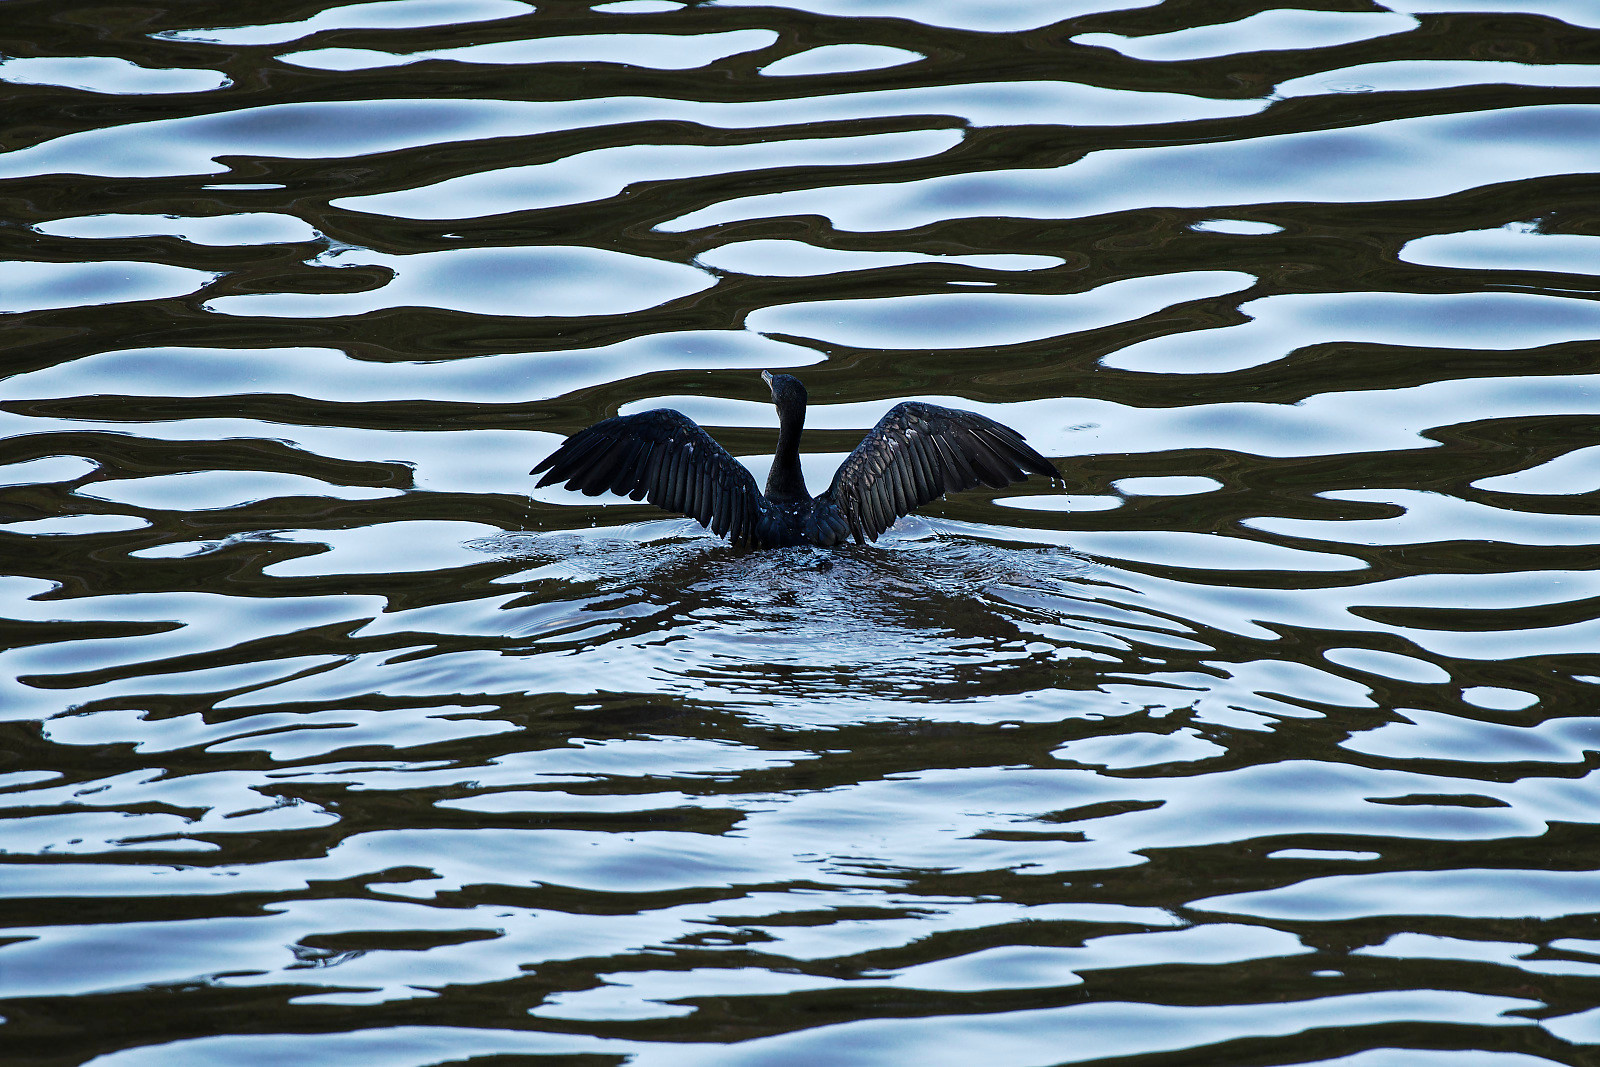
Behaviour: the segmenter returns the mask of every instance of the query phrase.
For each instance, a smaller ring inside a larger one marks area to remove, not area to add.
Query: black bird
[[[792,375],[763,372],[780,419],[779,439],[763,496],[751,474],[691,419],[674,409],[659,409],[607,419],[573,435],[529,472],[544,473],[539,488],[559,481],[592,497],[608,491],[688,516],[737,545],[769,547],[803,544],[833,546],[853,536],[857,543],[875,539],[897,519],[949,492],[985,485],[997,489],[1037,473],[1057,480],[1058,471],[1014,430],[980,414],[913,401],[896,404],[844,460],[827,490],[815,498],[807,492],[798,455],[808,397],[803,384]]]

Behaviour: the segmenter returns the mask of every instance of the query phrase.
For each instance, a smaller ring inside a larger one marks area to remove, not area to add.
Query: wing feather
[[[686,449],[671,449],[672,464],[666,510],[681,513],[685,512],[685,504],[688,493],[687,482],[688,471],[693,461],[693,453]]]
[[[559,483],[593,497],[606,492],[650,502],[669,511],[687,515],[718,534],[753,540],[754,519],[765,504],[754,477],[696,423],[675,410],[658,409],[604,420],[573,435],[529,472],[542,475],[538,487]]]
[[[645,441],[639,444],[637,454],[627,476],[635,483],[635,488],[627,495],[631,500],[639,501],[644,499],[650,487],[649,469],[654,449],[651,442]]]
[[[1021,434],[980,414],[918,402],[905,402],[890,410],[841,464],[828,490],[817,499],[820,505],[836,508],[843,525],[858,543],[875,539],[897,519],[949,492],[985,485],[999,489],[1033,474],[1060,477],[1051,462],[1028,445]]]
[[[939,497],[943,489],[943,479],[935,474],[926,449],[927,445],[925,434],[919,430],[913,430],[909,436],[909,452],[915,468],[915,482],[917,507]]]
[[[619,473],[628,451],[628,441],[616,441],[607,445],[587,471],[582,473],[582,478],[573,487],[581,490],[585,495],[596,496],[605,491],[613,480]]]
[[[908,513],[917,506],[915,495],[908,482],[907,456],[903,455],[907,450],[903,439],[891,453],[886,468],[893,492],[893,505],[896,515]]]
[[[956,447],[955,443],[940,437],[933,438],[939,450],[941,462],[947,474],[947,491],[962,491],[976,486],[979,482],[979,477],[973,470],[963,451]]]

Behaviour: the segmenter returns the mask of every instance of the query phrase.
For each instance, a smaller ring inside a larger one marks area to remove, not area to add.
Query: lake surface
[[[1406,0],[1323,9],[1100,0],[723,0],[152,3],[10,0],[1,7],[0,296],[0,1058],[13,1065],[385,1064],[901,1065],[1205,1064],[1498,1067],[1597,1063],[1600,1012],[1600,14],[1591,0]],[[1063,475],[943,500],[867,546],[744,552],[649,506],[535,485],[527,470],[568,434],[614,413],[678,406],[762,477],[777,439],[763,368],[800,374],[812,395],[805,465],[814,491],[887,408],[909,398],[978,410],[1021,430]]]

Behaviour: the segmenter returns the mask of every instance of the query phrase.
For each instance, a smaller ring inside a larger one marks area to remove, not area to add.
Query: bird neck
[[[804,501],[811,499],[805,484],[799,456],[799,444],[805,416],[804,408],[780,410],[780,433],[765,492],[767,499],[780,503]]]

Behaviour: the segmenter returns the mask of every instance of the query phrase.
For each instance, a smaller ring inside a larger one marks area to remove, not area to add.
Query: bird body
[[[574,434],[529,473],[542,473],[539,487],[559,482],[592,496],[608,491],[686,515],[737,545],[768,547],[807,544],[829,547],[853,538],[859,543],[874,540],[897,519],[945,494],[982,484],[998,489],[1035,473],[1057,479],[1058,471],[1014,430],[977,413],[912,401],[894,406],[842,463],[828,489],[814,498],[807,490],[798,454],[807,402],[805,387],[792,375],[764,373],[780,418],[779,441],[763,494],[752,475],[692,420],[673,409],[659,409],[607,419]]]

